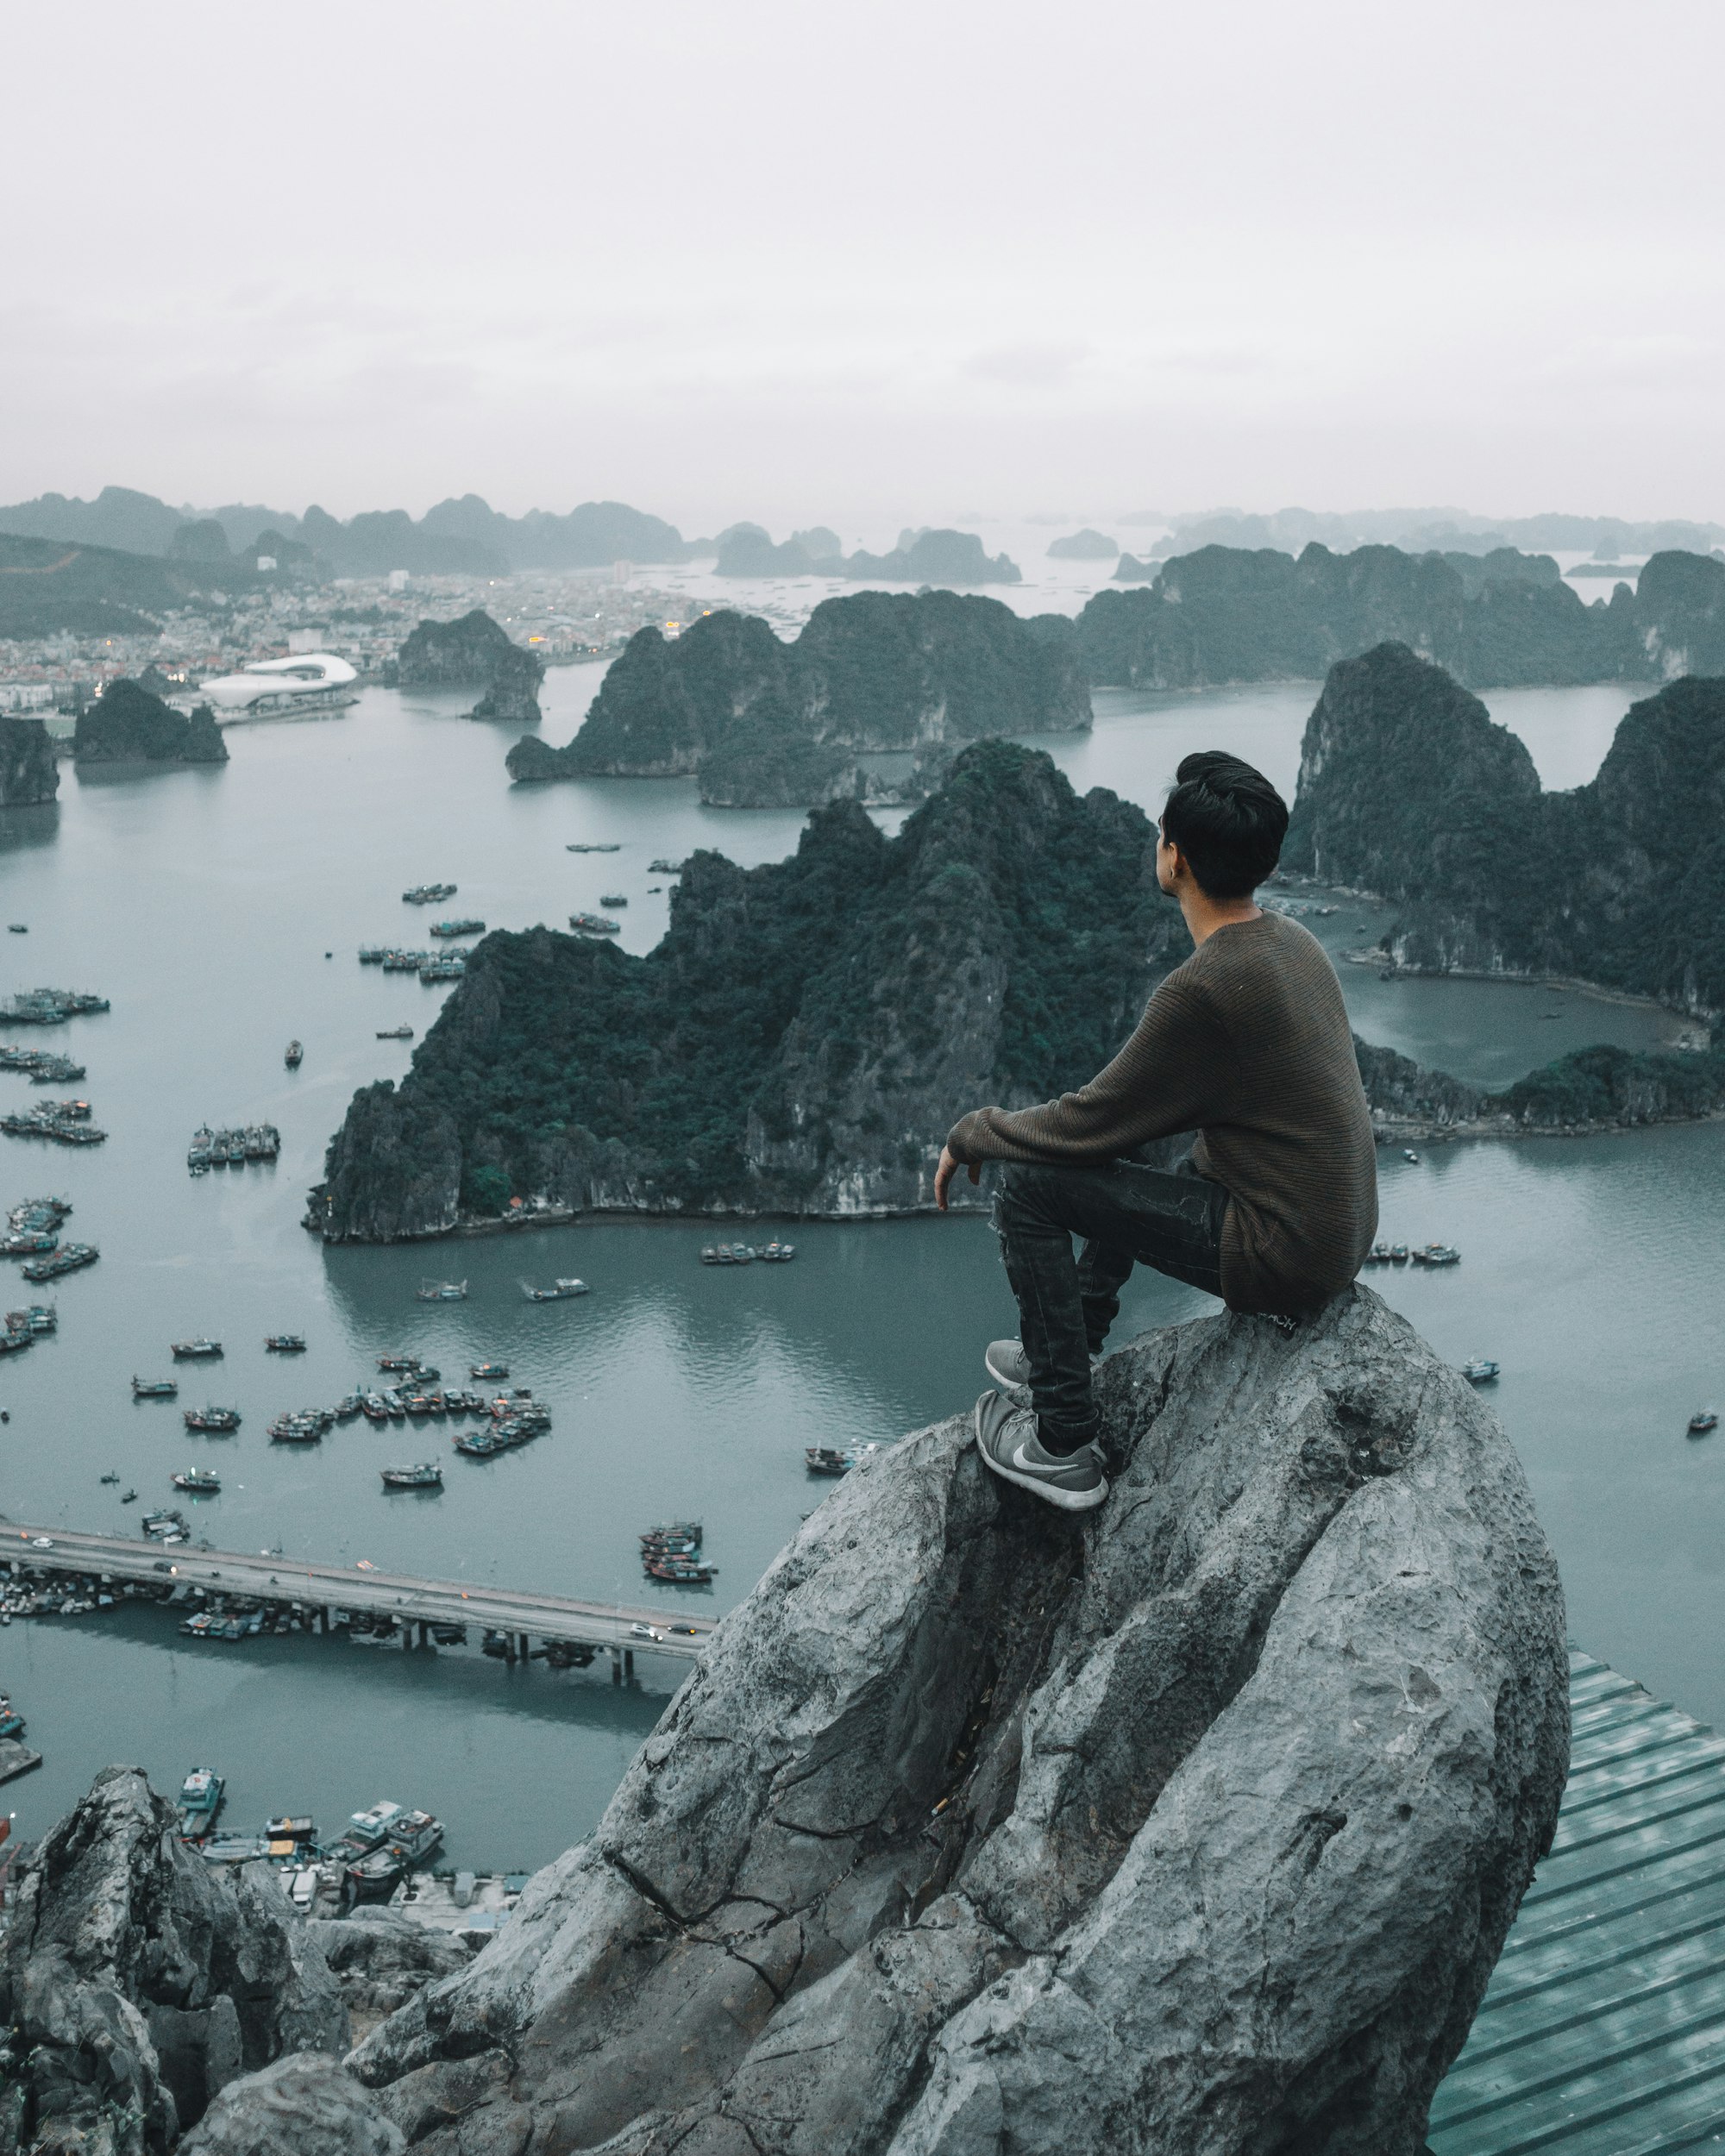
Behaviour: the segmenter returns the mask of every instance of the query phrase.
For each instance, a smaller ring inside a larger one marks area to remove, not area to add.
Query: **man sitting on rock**
[[[1020,1318],[1020,1339],[993,1343],[985,1361],[1000,1389],[985,1391],[975,1408],[976,1442],[989,1469],[1065,1511],[1088,1510],[1108,1495],[1090,1376],[1135,1261],[1222,1298],[1231,1309],[1291,1319],[1319,1307],[1353,1281],[1377,1225],[1374,1139],[1339,981],[1325,950],[1303,926],[1255,904],[1253,892],[1276,867],[1288,822],[1287,806],[1265,777],[1230,754],[1209,750],[1182,759],[1161,819],[1155,864],[1160,889],[1177,900],[1196,950],[1157,987],[1130,1039],[1102,1072],[1077,1091],[1027,1110],[979,1107],[950,1131],[935,1179],[939,1208],[960,1165],[976,1183],[982,1161],[1005,1162],[995,1200],[995,1225]],[[1195,1131],[1191,1152],[1170,1171],[1132,1157],[1153,1140]]]

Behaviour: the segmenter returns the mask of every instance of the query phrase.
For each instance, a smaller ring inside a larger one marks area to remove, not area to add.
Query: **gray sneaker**
[[[1095,1508],[1107,1500],[1109,1488],[1096,1447],[1088,1445],[1067,1456],[1050,1454],[1040,1445],[1036,1417],[1028,1408],[1015,1405],[995,1390],[982,1394],[974,1412],[975,1438],[986,1466],[998,1476],[1031,1491],[1062,1510],[1078,1512]]]
[[[992,1342],[985,1353],[985,1368],[996,1384],[1019,1406],[1030,1406],[1028,1358],[1019,1339],[1014,1338]],[[1088,1358],[1093,1369],[1101,1362],[1101,1356],[1093,1352]]]

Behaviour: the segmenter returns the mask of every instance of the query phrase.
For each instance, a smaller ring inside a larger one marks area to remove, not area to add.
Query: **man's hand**
[[[960,1164],[947,1147],[944,1146],[936,1175],[934,1189],[938,1209],[944,1213],[948,1208],[948,1192],[950,1182]],[[973,1186],[980,1182],[980,1169],[978,1163],[967,1163],[969,1181]]]

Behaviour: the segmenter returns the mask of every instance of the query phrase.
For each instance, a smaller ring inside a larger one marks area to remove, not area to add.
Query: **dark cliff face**
[[[995,601],[944,591],[906,596],[869,592],[822,603],[794,643],[782,643],[764,621],[724,611],[706,616],[674,642],[652,628],[638,632],[609,673],[576,738],[559,752],[524,742],[511,753],[509,771],[519,781],[588,775],[699,775],[703,799],[720,805],[797,805],[869,794],[869,777],[860,759],[872,753],[945,749],[992,733],[1071,730],[1090,724],[1089,699],[1069,623],[1054,617],[1025,621]]]
[[[927,1205],[940,1144],[957,1115],[980,1102],[1038,1100],[1093,1075],[1130,1029],[1157,971],[1185,950],[1184,929],[1150,872],[1151,828],[1140,811],[1100,789],[1080,799],[1043,754],[992,741],[964,752],[941,792],[888,841],[853,802],[816,812],[793,859],[745,872],[715,854],[697,855],[683,873],[666,940],[645,959],[546,929],[484,939],[398,1090],[380,1084],[359,1094],[332,1144],[312,1220],[333,1238],[385,1238],[447,1229],[461,1213],[500,1213],[511,1196],[580,1206],[858,1213]]]
[[[480,686],[489,693],[473,716],[538,719],[536,690],[545,671],[540,657],[513,642],[504,629],[482,609],[476,609],[452,623],[421,622],[401,645],[398,658],[398,679],[404,687]],[[497,708],[486,709],[495,698]]]
[[[181,714],[136,681],[122,678],[110,684],[101,697],[78,717],[73,742],[74,760],[80,765],[114,762],[219,763],[229,761],[229,749],[210,707],[200,705],[190,716]]]
[[[0,807],[41,805],[55,801],[60,779],[53,746],[43,720],[7,717],[0,719]]]
[[[1398,958],[1416,967],[1574,975],[1700,1012],[1725,1005],[1725,680],[1681,679],[1628,711],[1596,780],[1571,793],[1543,793],[1526,749],[1448,675],[1400,646],[1389,644],[1333,668],[1305,731],[1301,779],[1283,862],[1293,870],[1378,891],[1405,904],[1390,940]]]
[[[1725,561],[1674,552],[1651,558],[1633,594],[1621,586],[1609,600],[1586,605],[1562,580],[1552,560],[1503,548],[1480,557],[1408,554],[1390,546],[1366,546],[1340,555],[1314,542],[1295,560],[1283,552],[1208,546],[1154,569],[1124,558],[1116,575],[1122,583],[1155,575],[1150,588],[1097,593],[1076,624],[1079,649],[1092,682],[1181,689],[1238,680],[1320,679],[1333,662],[1397,640],[1477,687],[1626,680],[1659,681],[1680,674],[1725,673]]]

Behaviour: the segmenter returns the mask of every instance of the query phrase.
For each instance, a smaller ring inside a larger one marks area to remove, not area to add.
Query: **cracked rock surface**
[[[1411,2156],[1554,1820],[1568,1763],[1567,1672],[1562,1593],[1517,1460],[1490,1410],[1369,1291],[1358,1288],[1288,1336],[1267,1320],[1226,1315],[1154,1333],[1109,1357],[1097,1377],[1115,1487],[1103,1509],[1074,1521],[986,1475],[962,1417],[915,1434],[845,1479],[725,1623],[633,1764],[595,1834],[536,1877],[505,1933],[372,2033],[348,2063],[422,2156]]]
[[[141,1770],[115,1766],[98,1775],[88,1796],[49,1833],[16,1881],[0,1935],[0,2017],[6,2048],[0,2079],[0,2156],[22,2150],[78,2149],[88,2156],[151,2156],[171,2147],[229,2083],[290,2053],[342,2053],[348,2040],[348,2015],[332,1975],[267,1866],[212,1867],[178,1839],[172,1808],[151,1791]]]

